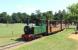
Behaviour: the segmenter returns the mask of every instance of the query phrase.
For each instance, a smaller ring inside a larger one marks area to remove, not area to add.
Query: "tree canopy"
[[[34,21],[35,23],[35,20],[43,20],[41,19],[48,20],[46,19],[51,20],[58,20],[71,21],[78,21],[78,3],[74,4],[72,4],[72,5],[67,7],[68,9],[67,13],[65,10],[59,10],[57,13],[56,11],[53,15],[53,11],[51,11],[41,12],[40,10],[36,10],[36,12],[31,14],[32,15],[30,15],[26,13],[16,12],[18,13],[12,13],[12,15],[7,14],[7,12],[4,12],[0,13],[0,23],[26,23],[28,18],[29,18],[31,22]]]
[[[70,20],[78,21],[78,3],[74,4],[72,4],[72,5],[68,7],[69,16]]]

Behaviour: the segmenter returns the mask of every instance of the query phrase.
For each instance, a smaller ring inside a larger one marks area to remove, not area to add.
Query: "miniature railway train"
[[[32,40],[39,37],[46,35],[48,35],[61,31],[65,28],[64,25],[64,23],[59,21],[50,21],[46,20],[48,21],[42,20],[34,24],[33,23],[27,24],[24,28],[24,34],[22,35],[22,39],[28,41]]]

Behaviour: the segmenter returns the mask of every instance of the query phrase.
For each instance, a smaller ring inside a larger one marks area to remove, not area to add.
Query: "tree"
[[[37,19],[41,19],[42,15],[43,14],[39,11],[41,10],[36,10],[36,17]]]
[[[31,20],[34,24],[35,23],[36,15],[37,14],[33,13],[31,15]]]
[[[54,14],[54,20],[59,20],[63,19],[63,15],[61,10],[58,11],[58,12]]]
[[[64,9],[62,12],[63,18],[63,20],[67,20],[67,16],[68,18],[67,13]]]
[[[46,14],[46,19],[47,17],[50,21],[51,20],[53,19],[53,15],[52,11],[47,11]]]
[[[26,23],[26,21],[28,17],[31,18],[27,13],[22,13],[20,19],[21,17],[22,22],[25,23]]]
[[[16,15],[18,17],[17,19],[21,24],[22,20],[22,13],[21,12],[17,12]]]
[[[72,5],[68,7],[69,15],[70,19],[72,20],[78,21],[78,3],[74,4],[72,4]],[[72,19],[72,18],[73,18],[74,19]]]
[[[7,13],[6,12],[2,12],[0,15],[0,22],[2,23],[6,23],[7,21]]]
[[[12,23],[12,17],[9,15],[7,15],[6,20],[7,18],[7,23]]]
[[[36,10],[36,17],[35,22],[36,20],[36,25],[41,25],[42,13],[41,14],[40,10]]]
[[[21,21],[17,14],[18,13],[13,13],[12,16],[13,23],[20,23]]]
[[[78,32],[78,3],[74,4],[72,4],[72,5],[68,7],[70,18],[72,21],[74,21],[72,20],[76,21],[76,35]]]

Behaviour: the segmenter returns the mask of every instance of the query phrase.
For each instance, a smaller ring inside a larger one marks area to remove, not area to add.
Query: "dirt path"
[[[78,34],[72,34],[67,38],[70,38],[74,40],[78,40]]]

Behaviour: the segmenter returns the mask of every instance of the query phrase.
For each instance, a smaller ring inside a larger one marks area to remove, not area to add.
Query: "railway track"
[[[22,41],[9,44],[1,46],[0,45],[0,50],[11,50],[13,47],[13,49],[22,45],[27,44],[25,45],[33,43],[40,40],[41,39],[47,38],[45,37],[42,38],[38,38],[34,40],[30,41],[25,42],[27,41]]]
[[[17,42],[5,45],[1,46],[0,45],[0,50],[8,50],[10,48],[21,45],[25,43],[24,41],[20,41],[22,42]]]
[[[5,45],[1,46],[0,45],[0,50],[9,50],[7,49],[11,48],[21,45],[26,43],[26,41],[19,41],[21,42],[17,42]],[[55,30],[54,31],[56,30],[57,32],[57,29],[55,29],[51,28],[54,30],[51,31]],[[37,40],[40,38],[36,39]],[[58,27],[59,27],[59,26],[58,25]]]

